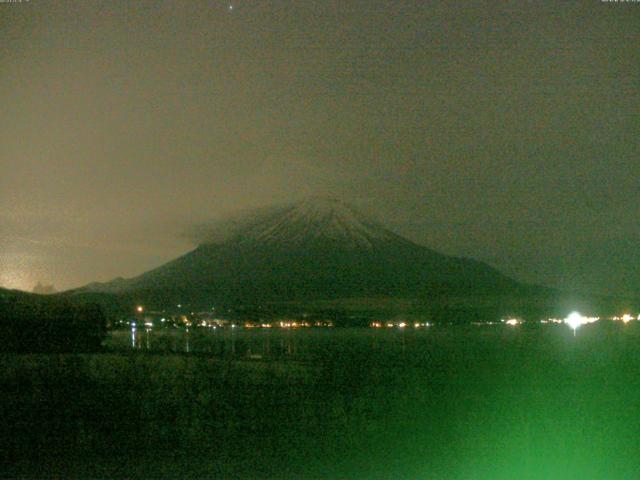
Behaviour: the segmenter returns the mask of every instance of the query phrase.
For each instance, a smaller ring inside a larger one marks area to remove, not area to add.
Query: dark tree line
[[[64,298],[29,295],[12,295],[0,297],[0,350],[18,352],[87,352],[99,350],[106,333],[106,319],[100,307],[94,304],[86,304],[76,303]]]

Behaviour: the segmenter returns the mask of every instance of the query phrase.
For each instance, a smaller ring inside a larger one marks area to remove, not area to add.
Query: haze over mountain
[[[447,256],[403,238],[361,214],[350,205],[334,198],[314,197],[298,203],[273,208],[231,219],[211,229],[206,238],[196,249],[160,267],[130,279],[117,279],[111,282],[90,284],[79,291],[123,294],[157,304],[189,303],[204,306],[219,302],[306,301],[310,300],[373,297],[416,298],[431,294],[464,294],[513,293],[527,288],[502,274],[488,265],[477,261]]]

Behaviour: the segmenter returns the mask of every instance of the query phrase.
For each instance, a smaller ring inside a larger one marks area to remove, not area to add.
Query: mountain
[[[194,250],[160,267],[130,279],[117,279],[111,282],[89,284],[77,293],[97,292],[124,295],[130,298],[162,305],[181,303],[202,306],[224,303],[247,303],[325,300],[367,297],[419,298],[436,295],[468,295],[509,294],[529,288],[507,277],[488,265],[478,261],[447,256],[403,238],[366,217],[351,206],[337,199],[325,198],[311,198],[301,202],[231,219],[210,230],[207,238]]]

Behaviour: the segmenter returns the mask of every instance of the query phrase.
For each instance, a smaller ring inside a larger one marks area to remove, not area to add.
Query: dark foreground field
[[[575,339],[564,325],[531,330],[520,327],[436,329],[419,333],[372,333],[368,330],[333,330],[316,353],[291,360],[268,361],[224,360],[198,355],[127,352],[78,355],[0,355],[0,447],[2,478],[171,478],[484,479],[640,479],[640,325],[598,324],[581,329]]]

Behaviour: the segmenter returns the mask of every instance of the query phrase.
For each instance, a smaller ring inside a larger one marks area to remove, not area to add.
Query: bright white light
[[[573,312],[565,319],[565,323],[573,329],[575,334],[575,330],[586,322],[584,317],[577,312]]]
[[[143,306],[138,306],[137,305],[136,310],[138,313],[142,313],[144,310]]]
[[[406,327],[406,323],[405,322],[401,322],[398,326],[398,327],[402,328]]]
[[[624,323],[628,323],[629,321],[633,320],[633,318],[632,316],[628,314],[624,314],[621,319]]]
[[[521,323],[520,322],[518,319],[512,318],[511,319],[503,320],[504,323],[511,326],[516,326]]]
[[[586,324],[595,322],[599,320],[599,317],[586,317],[581,315],[577,312],[573,312],[563,321],[574,330],[574,335],[577,328],[581,326]]]

